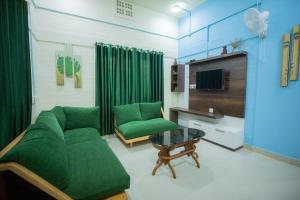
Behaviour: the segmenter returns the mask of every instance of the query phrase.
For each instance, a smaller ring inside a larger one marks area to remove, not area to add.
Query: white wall
[[[33,40],[33,49],[35,76],[36,102],[33,107],[33,121],[41,110],[50,109],[56,105],[85,106],[93,106],[95,103],[95,50],[93,46],[96,42],[108,43],[164,52],[165,56],[164,62],[165,68],[165,96],[166,114],[168,117],[168,111],[170,106],[175,106],[177,99],[170,91],[170,67],[173,62],[173,58],[178,57],[178,42],[173,38],[178,36],[178,28],[177,19],[139,6],[135,6],[135,15],[134,20],[128,20],[114,16],[112,9],[114,1],[108,0],[35,0],[30,7],[32,28],[32,32],[35,37]],[[65,78],[65,86],[56,86],[55,67],[55,52],[59,50],[64,50],[64,43],[69,43],[73,45],[73,53],[82,56],[82,88],[74,89],[73,80]],[[67,15],[66,13],[85,17],[90,19],[83,19],[79,17]],[[113,24],[118,24],[127,26],[132,28],[121,27]],[[157,34],[150,34],[146,32],[153,32]],[[142,29],[145,31],[135,30],[133,29]]]

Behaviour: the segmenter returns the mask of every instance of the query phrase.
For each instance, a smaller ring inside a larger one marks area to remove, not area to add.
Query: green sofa
[[[117,135],[124,143],[132,145],[135,142],[147,140],[151,134],[155,134],[156,133],[175,129],[177,128],[177,124],[171,121],[167,120],[163,118],[163,112],[161,106],[161,102],[155,102],[153,103],[138,103],[116,106],[115,105],[113,109],[115,118],[115,132]]]
[[[65,107],[57,106],[50,111],[42,111],[39,115],[35,123],[28,128],[18,143],[6,153],[0,157],[0,166],[2,163],[2,172],[6,163],[13,163],[20,168],[24,167],[34,174],[45,180],[57,189],[63,194],[54,194],[54,198],[67,199],[58,195],[69,197],[71,199],[103,199],[123,192],[125,195],[124,190],[128,189],[130,185],[130,178],[120,162],[108,145],[100,136],[99,131],[99,107],[89,108]]]

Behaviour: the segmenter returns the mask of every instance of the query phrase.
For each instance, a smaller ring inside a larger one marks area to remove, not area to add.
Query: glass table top
[[[183,127],[178,127],[178,128],[174,130],[157,133],[150,136],[150,139],[152,143],[157,145],[164,146],[168,147],[173,146],[177,144],[181,144],[186,142],[194,140],[199,139],[205,135],[205,132],[195,129]]]

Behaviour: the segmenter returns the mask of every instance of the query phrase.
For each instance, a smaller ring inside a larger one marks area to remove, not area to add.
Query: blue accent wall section
[[[179,21],[179,62],[184,63],[192,59],[198,59],[205,58],[209,55],[219,55],[223,46],[229,44],[231,40],[236,37],[244,40],[238,50],[244,50],[248,52],[247,81],[246,109],[245,120],[245,143],[275,153],[288,157],[300,160],[300,76],[298,81],[290,81],[287,88],[280,87],[281,58],[281,41],[282,35],[291,31],[294,25],[300,24],[300,16],[299,12],[300,4],[300,0],[262,0],[264,1],[250,0],[245,1],[237,0],[207,0],[192,12],[192,23],[191,31],[193,34],[189,36],[189,20],[188,16],[182,17]],[[267,37],[261,40],[253,34],[248,31],[243,22],[243,17],[245,9],[252,7],[256,7],[258,1],[257,8],[261,10],[268,10],[270,14]],[[227,49],[230,53],[231,49],[230,44]]]

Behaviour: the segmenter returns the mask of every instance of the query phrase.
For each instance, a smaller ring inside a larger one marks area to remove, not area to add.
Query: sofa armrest
[[[30,183],[52,197],[56,199],[67,200],[72,200],[72,198],[50,183],[44,179],[25,167],[24,166],[14,162],[10,162],[6,163],[1,163],[0,166],[0,172],[9,171],[20,177],[29,183]]]
[[[49,182],[33,172],[22,165],[15,162],[3,162],[5,163],[0,163],[0,173],[7,171],[9,171],[20,177],[29,183],[30,183],[44,192],[53,197],[56,199],[67,200],[72,200],[72,198],[50,183]],[[9,151],[17,145],[24,136],[25,135],[25,131],[24,131],[3,149],[0,153],[0,158],[1,158]],[[0,189],[2,192],[1,188]]]

